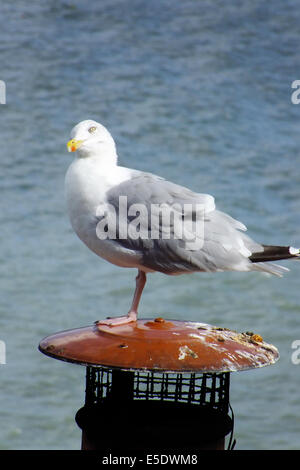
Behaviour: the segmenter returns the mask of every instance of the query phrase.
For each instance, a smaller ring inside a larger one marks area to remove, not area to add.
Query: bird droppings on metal
[[[187,355],[193,358],[198,358],[198,355],[193,351],[186,345],[179,347],[179,354],[178,358],[179,360],[183,360],[185,359]]]
[[[199,339],[197,340],[204,341],[205,343],[206,339],[203,335],[192,333],[191,334],[190,332],[189,337]]]
[[[167,320],[159,317],[155,319],[147,319],[112,327],[98,323],[91,326],[61,332],[48,337],[41,341],[39,348],[45,354],[58,359],[85,365],[119,368],[123,370],[140,370],[177,372],[221,372],[243,370],[274,364],[279,359],[279,353],[273,345],[264,342],[263,338],[259,335],[249,331],[242,333],[230,329],[198,322]]]
[[[260,335],[252,333],[247,332],[245,333],[236,333],[234,339],[236,341],[242,343],[253,343],[251,344],[263,343],[263,339]]]

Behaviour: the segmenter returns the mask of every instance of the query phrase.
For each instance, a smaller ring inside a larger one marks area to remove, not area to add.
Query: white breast
[[[121,250],[117,243],[111,240],[101,240],[97,237],[96,228],[96,218],[99,207],[106,203],[106,193],[114,186],[130,178],[130,170],[126,168],[115,165],[106,166],[100,165],[96,158],[81,158],[75,160],[70,166],[67,172],[65,180],[65,195],[67,204],[67,208],[71,224],[78,237],[94,252],[112,263],[120,266],[135,267],[139,258],[135,253],[130,250]]]
[[[70,166],[67,172],[65,180],[65,193],[69,215],[75,231],[79,228],[77,219],[82,217],[95,216],[98,205],[106,202],[106,194],[109,189],[125,180],[129,178],[129,170],[115,165],[110,167],[97,164],[97,159],[91,158],[81,158],[75,160]]]

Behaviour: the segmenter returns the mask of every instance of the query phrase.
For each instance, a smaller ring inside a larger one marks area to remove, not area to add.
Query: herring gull
[[[66,200],[71,224],[78,237],[97,255],[118,266],[137,269],[136,286],[131,307],[127,315],[101,320],[97,323],[113,326],[125,324],[137,319],[139,301],[146,282],[146,274],[150,272],[159,272],[171,275],[199,272],[238,271],[261,271],[281,276],[287,269],[271,262],[281,259],[299,258],[300,252],[299,248],[266,245],[255,242],[245,234],[246,228],[242,223],[215,208],[214,198],[210,195],[195,192],[153,174],[119,166],[115,143],[111,135],[103,125],[91,120],[86,120],[79,123],[72,129],[67,147],[70,152],[77,152],[77,157],[71,164],[67,172],[65,182]]]

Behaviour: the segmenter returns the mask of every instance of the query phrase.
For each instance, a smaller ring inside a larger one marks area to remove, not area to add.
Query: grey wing
[[[116,236],[114,242],[122,249],[131,250],[140,257],[142,265],[146,268],[168,274],[178,274],[199,271],[206,271],[210,272],[232,270],[248,271],[254,269],[263,269],[248,261],[253,251],[258,252],[262,250],[262,246],[252,240],[242,232],[246,227],[225,213],[215,210],[214,198],[209,195],[196,193],[188,189],[148,173],[134,172],[133,177],[110,190],[107,195],[107,203],[116,210]],[[125,212],[125,201],[127,212]]]

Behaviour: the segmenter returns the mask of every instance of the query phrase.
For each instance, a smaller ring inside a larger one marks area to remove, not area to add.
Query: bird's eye
[[[96,127],[94,126],[92,127],[91,127],[88,129],[89,133],[94,133],[96,131]]]

